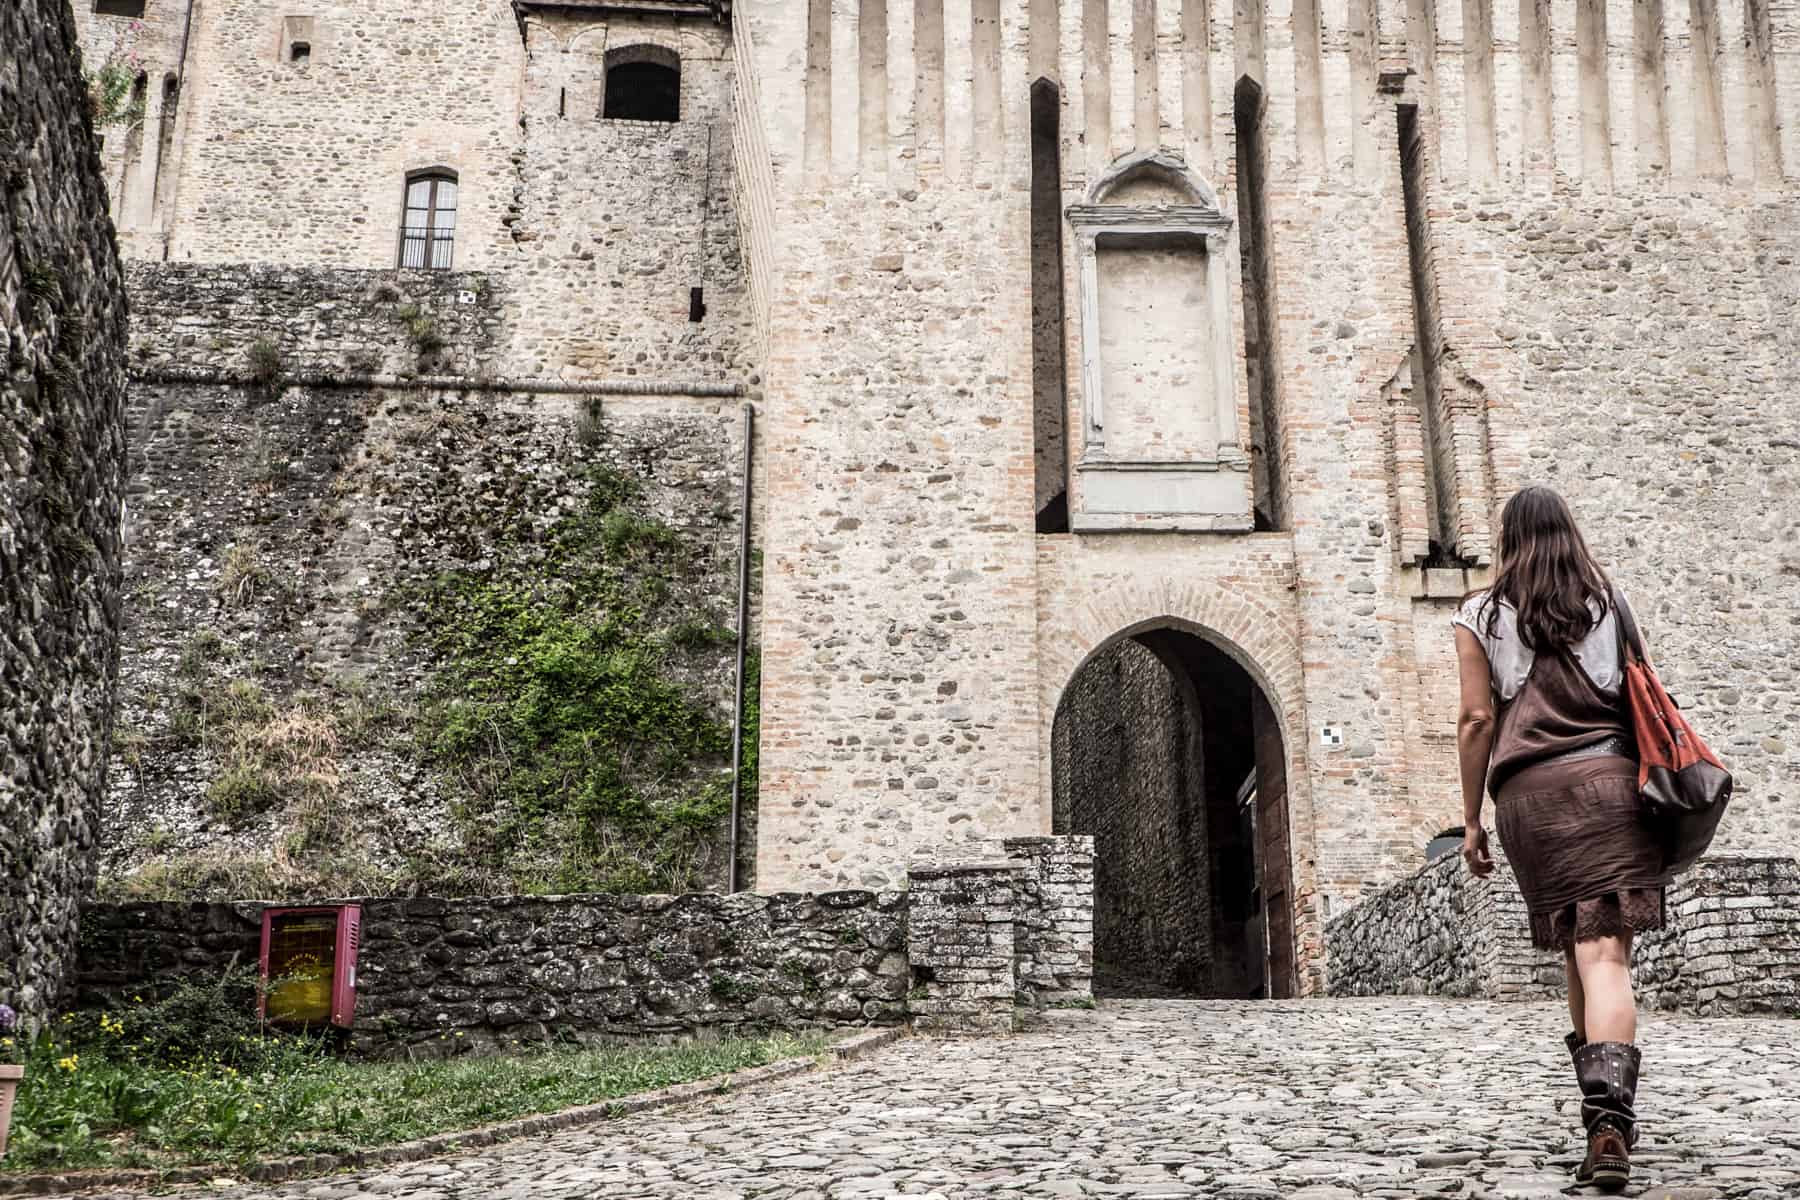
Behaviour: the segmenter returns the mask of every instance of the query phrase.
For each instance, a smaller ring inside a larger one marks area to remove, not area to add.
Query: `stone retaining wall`
[[[1343,996],[1417,994],[1508,999],[1552,998],[1562,995],[1563,973],[1559,957],[1531,947],[1524,904],[1504,863],[1488,881],[1472,879],[1454,853],[1438,859],[1409,878],[1372,895],[1327,924],[1331,995]],[[1669,888],[1667,928],[1636,939],[1634,969],[1640,1001],[1645,1007],[1718,1014],[1775,1012],[1800,1016],[1800,865],[1792,858],[1724,856],[1707,860]]]
[[[372,375],[462,374],[472,376],[499,372],[505,346],[503,300],[496,279],[480,272],[365,270],[317,267],[229,266],[138,262],[127,267],[131,307],[132,373],[157,379],[170,374],[235,380],[255,375],[250,350],[260,342],[275,348],[280,376],[337,378]]]
[[[550,1037],[670,1036],[704,1031],[894,1024],[913,1016],[922,1028],[955,1032],[1009,1029],[1015,1007],[1092,1000],[1092,839],[1022,838],[1006,845],[1011,859],[984,864],[914,867],[908,891],[658,896],[598,895],[478,899],[378,898],[351,901],[363,906],[353,1047],[363,1053],[431,1053]],[[206,976],[258,962],[262,904],[169,902],[89,906],[82,918],[77,1004],[109,1007],[183,977]]]
[[[818,895],[585,896],[459,900],[363,899],[354,1044],[364,1052],[449,1050],[455,1041],[486,1048],[559,1034],[589,1037],[672,1035],[709,1030],[899,1023],[907,981],[904,894],[851,891]],[[91,908],[83,922],[79,1001],[86,1006],[114,1005],[150,980],[221,971],[232,962],[257,963],[262,905],[159,903]]]

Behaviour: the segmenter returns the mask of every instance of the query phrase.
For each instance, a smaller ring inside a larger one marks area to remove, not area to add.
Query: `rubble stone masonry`
[[[93,879],[118,666],[122,505],[125,479],[124,400],[125,304],[119,261],[106,215],[106,197],[80,76],[75,27],[64,0],[28,0],[0,9],[0,708],[0,1001],[20,1011],[29,1030],[37,1027],[60,999],[75,946],[78,904]]]

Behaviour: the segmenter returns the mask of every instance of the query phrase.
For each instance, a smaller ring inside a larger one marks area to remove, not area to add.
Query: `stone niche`
[[[1121,159],[1092,186],[1086,202],[1068,209],[1079,263],[1082,382],[1082,439],[1072,531],[1085,532],[1152,529],[1247,530],[1252,528],[1249,465],[1238,438],[1229,299],[1231,219],[1224,214],[1212,189],[1174,154],[1161,151]]]

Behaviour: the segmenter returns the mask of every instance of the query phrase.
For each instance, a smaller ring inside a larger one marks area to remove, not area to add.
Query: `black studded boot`
[[[1604,1191],[1615,1192],[1625,1189],[1630,1178],[1630,1149],[1636,1140],[1635,1096],[1641,1060],[1640,1052],[1634,1045],[1616,1042],[1587,1043],[1573,1050],[1576,1073],[1583,1094],[1582,1115],[1588,1138],[1587,1154],[1576,1175],[1577,1184],[1594,1186]]]

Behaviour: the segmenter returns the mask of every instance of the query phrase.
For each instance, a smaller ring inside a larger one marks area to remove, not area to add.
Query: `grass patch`
[[[245,350],[245,370],[247,378],[254,387],[269,391],[275,390],[283,374],[283,359],[278,345],[272,339],[260,338],[250,344]]]
[[[109,902],[220,897],[272,899],[300,894],[383,895],[417,884],[479,891],[489,880],[459,880],[456,862],[422,861],[415,866],[374,866],[368,853],[369,820],[359,818],[346,762],[357,751],[412,752],[412,711],[393,694],[360,677],[314,674],[307,690],[272,696],[256,678],[233,674],[255,667],[213,630],[202,629],[182,649],[169,693],[153,702],[166,716],[159,730],[133,729],[115,743],[115,750],[139,771],[162,754],[196,755],[208,770],[200,810],[220,829],[270,828],[273,841],[261,850],[225,845],[197,848],[168,828],[153,832],[140,843],[150,858],[127,875],[103,876],[97,884],[99,898]]]
[[[12,1139],[0,1173],[112,1167],[166,1168],[192,1164],[236,1165],[259,1158],[368,1148],[593,1103],[822,1051],[828,1038],[783,1035],[597,1049],[554,1047],[513,1055],[395,1063],[346,1062],[331,1056],[319,1043],[299,1038],[253,1037],[240,1044],[253,1053],[234,1066],[223,1054],[193,1054],[176,1062],[135,1049],[111,1017],[78,1042],[67,1036],[45,1038],[33,1049],[13,1120]]]

